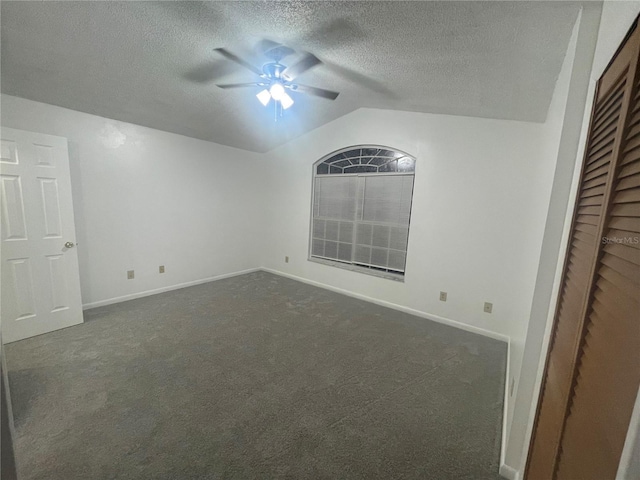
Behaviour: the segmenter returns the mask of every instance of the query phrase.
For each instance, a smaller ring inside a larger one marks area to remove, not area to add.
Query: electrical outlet
[[[488,302],[485,302],[484,305],[484,312],[487,313],[492,313],[492,303]]]
[[[289,263],[289,256],[285,256],[285,263]]]
[[[159,267],[159,273],[161,274],[165,273],[165,267],[166,266],[162,265],[160,266]]]
[[[134,279],[134,270],[130,270],[128,271],[127,272],[127,279]]]
[[[441,291],[440,293],[439,300],[445,302],[447,301],[447,292],[445,292]]]

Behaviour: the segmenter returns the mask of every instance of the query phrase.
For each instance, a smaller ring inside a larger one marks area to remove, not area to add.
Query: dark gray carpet
[[[87,311],[85,324],[9,345],[6,349],[17,433],[16,446],[20,478],[53,480],[98,479],[497,479],[507,344],[270,274],[260,272]]]

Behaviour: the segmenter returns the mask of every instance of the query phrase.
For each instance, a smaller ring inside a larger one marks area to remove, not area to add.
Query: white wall
[[[363,109],[328,124],[269,153],[269,193],[265,201],[268,211],[265,228],[269,236],[263,251],[262,266],[360,295],[374,298],[509,337],[524,337],[535,277],[548,199],[548,189],[539,190],[537,183],[552,175],[553,164],[541,165],[539,147],[544,126],[540,124],[368,109]],[[405,282],[400,283],[307,261],[313,162],[340,147],[367,143],[380,144],[400,149],[417,157],[415,184]],[[485,300],[493,303],[493,314],[487,314],[482,311]],[[440,290],[448,292],[448,302],[439,302]],[[284,256],[290,256],[290,263],[284,263]]]
[[[579,166],[582,160],[595,85],[621,42],[628,29],[640,10],[640,2],[610,1],[601,6],[596,3],[588,4],[582,12],[581,20],[584,31],[579,34],[565,112],[561,128],[557,166],[555,174],[536,285],[520,375],[521,380],[514,403],[515,407],[506,452],[505,461],[510,478],[519,478],[525,465],[550,333],[569,232],[571,218],[579,174]],[[593,33],[594,29],[598,31],[597,40]]]
[[[569,87],[573,69],[580,23],[580,18],[577,19],[568,47],[567,51],[554,91],[543,130],[539,167],[541,173],[536,177],[535,189],[549,202],[551,194],[562,131],[562,127],[565,116]],[[525,327],[518,335],[511,338],[510,360],[512,368],[510,372],[514,382],[514,392],[508,403],[505,431],[508,437],[502,440],[507,444],[514,413],[516,393],[519,389],[521,368],[527,331]],[[545,225],[548,207],[548,203],[545,211],[537,213],[543,213],[544,217],[540,222]],[[537,251],[538,256],[543,252]]]
[[[69,140],[70,164],[83,301],[84,305],[95,305],[125,296],[259,267],[260,256],[255,247],[253,226],[261,212],[255,208],[261,187],[256,171],[262,164],[257,154],[143,127],[6,95],[1,96],[1,122],[3,126],[61,136]],[[135,280],[127,280],[126,270],[135,270]],[[158,265],[166,265],[166,274],[158,274]]]

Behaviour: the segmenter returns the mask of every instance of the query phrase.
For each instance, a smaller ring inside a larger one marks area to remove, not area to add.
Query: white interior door
[[[1,196],[1,266],[1,300],[0,313],[3,341],[7,343],[74,325],[83,322],[76,242],[67,145],[65,138],[11,129],[2,127],[1,132],[0,178]]]

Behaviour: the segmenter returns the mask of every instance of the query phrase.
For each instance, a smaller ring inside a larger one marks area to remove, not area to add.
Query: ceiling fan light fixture
[[[261,103],[266,107],[268,104],[272,96],[269,90],[265,89],[261,91],[256,95],[256,96]]]
[[[280,101],[282,108],[286,110],[287,109],[293,105],[294,103],[293,99],[285,92],[283,92],[281,96]]]
[[[269,92],[272,98],[277,101],[280,101],[282,97],[287,94],[286,93],[284,87],[281,83],[278,82],[274,82],[271,86],[269,90]]]

